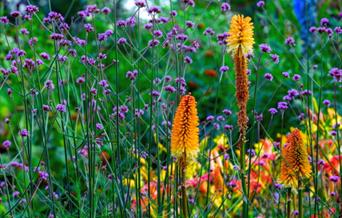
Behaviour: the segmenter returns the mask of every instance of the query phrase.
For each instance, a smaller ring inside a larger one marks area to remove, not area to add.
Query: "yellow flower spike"
[[[308,159],[308,155],[307,150],[303,142],[303,138],[302,134],[299,129],[294,129],[287,137],[287,142],[286,146],[282,150],[282,156],[283,158],[281,166],[280,182],[287,186],[294,188],[298,188],[298,179],[309,178],[311,173],[311,166]]]
[[[234,15],[231,20],[230,29],[228,33],[228,37],[226,41],[227,42],[228,52],[230,52],[234,57],[236,53],[237,53],[239,48],[241,48],[242,54],[245,55],[249,52],[253,52],[254,37],[253,28],[254,30],[253,24],[250,17],[245,17],[242,15]]]

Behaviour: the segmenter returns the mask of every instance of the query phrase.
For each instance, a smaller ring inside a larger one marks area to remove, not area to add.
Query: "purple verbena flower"
[[[148,13],[151,14],[158,14],[162,11],[161,10],[158,6],[150,6],[148,10]]]
[[[9,19],[5,16],[1,16],[3,17],[0,17],[0,23],[4,24],[8,24],[9,23]]]
[[[122,37],[118,39],[117,42],[118,44],[122,45],[127,43],[127,39],[123,37]]]
[[[28,14],[32,15],[38,12],[39,10],[39,8],[37,6],[33,5],[27,5],[25,9],[25,12]]]
[[[170,85],[168,85],[164,87],[164,90],[168,92],[172,93],[176,92],[176,88]]]
[[[258,6],[256,7],[260,7],[258,8],[263,7],[264,7],[265,3],[264,1],[258,1],[256,5]]]
[[[101,80],[101,82],[100,80],[98,84],[104,88],[107,88],[109,85],[107,81],[108,80]]]
[[[135,17],[130,17],[126,19],[126,25],[132,27],[134,27],[136,23]]]
[[[286,102],[278,102],[278,104],[277,108],[282,111],[286,110],[287,108],[288,110],[288,103]]]
[[[336,67],[335,67],[331,69],[330,68],[329,75],[333,77],[336,82],[338,82],[342,81],[342,69],[340,69]]]
[[[289,78],[289,73],[287,72],[282,72],[282,75],[287,78]]]
[[[148,42],[148,46],[152,48],[158,46],[160,42],[158,41],[160,40],[154,39],[153,39]]]
[[[51,80],[47,80],[45,83],[45,87],[49,90],[54,90],[55,87],[53,81]]]
[[[232,113],[232,111],[228,109],[224,109],[223,112],[226,116],[230,116]]]
[[[203,33],[204,35],[209,36],[213,36],[215,33],[212,28],[208,27],[208,29],[207,27]]]
[[[173,10],[170,12],[170,16],[175,17],[177,16],[177,11],[176,10]]]
[[[191,64],[192,63],[192,59],[188,56],[185,56],[184,58],[184,62],[187,64]]]
[[[216,118],[214,116],[210,115],[206,117],[206,121],[210,122],[214,120]]]
[[[126,74],[126,78],[131,79],[129,80],[134,81],[136,78],[138,74],[138,71],[136,70],[132,70],[134,71],[128,71]]]
[[[160,96],[160,92],[159,92],[156,90],[152,90],[151,94],[152,94],[153,97],[159,97]]]
[[[295,45],[295,41],[293,37],[290,36],[286,38],[285,43],[286,45],[293,46]]]
[[[268,111],[272,114],[270,115],[274,115],[278,112],[276,108],[270,108]]]
[[[295,81],[296,81],[300,80],[301,76],[299,74],[295,74],[292,79]]]
[[[158,38],[162,37],[163,34],[161,30],[154,30],[153,33],[154,36]]]
[[[50,36],[51,39],[56,40],[60,40],[64,39],[64,35],[59,33],[52,33]]]
[[[259,46],[262,52],[266,53],[270,53],[271,51],[271,47],[268,45],[264,43],[262,44],[259,45]]]
[[[23,137],[27,137],[29,133],[27,129],[23,129],[20,131],[20,135]]]
[[[101,9],[101,12],[106,15],[108,15],[111,11],[111,9],[107,7],[105,7]]]
[[[186,21],[186,23],[185,23],[187,27],[188,28],[192,29],[195,25],[192,21]]]
[[[330,104],[330,100],[326,99],[323,101],[323,104],[325,104],[323,105],[330,106],[331,102]]]
[[[21,30],[20,28],[20,33],[24,35],[28,35],[29,33],[29,32],[26,28],[22,28]]]
[[[90,33],[88,32],[93,32],[94,31],[94,27],[91,25],[93,24],[87,23],[83,25],[85,26],[84,27],[86,31],[86,32]]]
[[[335,175],[333,175],[329,177],[329,180],[335,183],[337,183],[339,180],[339,176]]]
[[[220,72],[223,73],[227,72],[229,69],[229,67],[227,66],[221,66],[220,68]]]
[[[226,12],[230,10],[231,8],[229,4],[225,2],[221,4],[221,10],[222,12]]]
[[[317,28],[313,26],[309,28],[309,32],[314,33],[317,31]]]
[[[267,74],[264,74],[264,78],[267,80],[272,81],[273,79],[273,75],[269,73],[265,73]]]
[[[271,54],[272,61],[277,64],[279,63],[279,56],[276,54]]]
[[[142,8],[146,6],[145,0],[135,0],[135,5],[140,8]]]
[[[216,120],[219,121],[225,121],[225,117],[221,115],[220,115],[216,117]]]
[[[233,131],[233,126],[231,125],[226,124],[225,126],[224,124],[224,129],[227,130],[231,131],[232,129]]]
[[[19,17],[21,15],[20,11],[13,11],[10,13],[10,17],[11,16],[15,18]]]
[[[9,149],[9,148],[11,145],[11,141],[7,140],[6,140],[2,142],[2,147],[5,149]]]
[[[60,112],[66,112],[66,105],[64,104],[57,104],[56,106],[56,110]]]
[[[320,25],[323,26],[328,26],[329,24],[329,19],[327,18],[322,18],[320,21]]]
[[[104,128],[102,124],[100,123],[96,123],[96,129],[98,130],[102,130]]]

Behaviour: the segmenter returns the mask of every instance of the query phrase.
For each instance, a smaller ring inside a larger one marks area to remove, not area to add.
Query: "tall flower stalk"
[[[232,18],[227,40],[228,52],[230,52],[234,59],[235,70],[236,80],[236,93],[237,103],[239,108],[238,119],[238,123],[240,130],[239,145],[241,146],[245,141],[247,125],[248,121],[247,110],[247,104],[249,97],[248,82],[247,69],[248,61],[246,57],[247,53],[253,51],[254,38],[253,37],[253,24],[250,17],[245,17],[242,15],[234,15]]]
[[[176,157],[181,179],[182,203],[181,201],[183,217],[188,217],[187,206],[187,199],[185,187],[185,181],[187,166],[195,160],[199,151],[199,127],[198,129],[199,122],[196,105],[197,105],[195,98],[189,94],[182,97],[176,112],[173,122],[171,137],[171,151],[172,155]]]
[[[239,146],[241,150],[240,157],[240,165],[242,174],[241,176],[242,184],[244,195],[246,195],[246,187],[244,175],[245,167],[245,149],[246,133],[248,122],[247,108],[247,104],[249,97],[248,80],[247,69],[248,61],[246,57],[248,53],[253,51],[254,37],[253,28],[253,24],[250,17],[245,17],[242,15],[234,15],[231,20],[230,28],[226,42],[227,42],[228,52],[232,55],[234,59],[236,82],[236,97],[239,110],[238,114],[239,136],[238,146]],[[243,217],[248,216],[248,205],[245,199],[243,202]]]

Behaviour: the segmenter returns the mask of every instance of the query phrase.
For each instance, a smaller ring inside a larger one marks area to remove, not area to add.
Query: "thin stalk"
[[[287,192],[286,201],[287,199],[286,206],[287,204],[286,209],[287,218],[291,218],[291,188],[288,188]]]
[[[299,214],[299,218],[303,218],[303,207],[302,196],[302,192],[303,190],[301,186],[301,181],[299,178],[298,185],[298,202]]]
[[[180,162],[181,178],[181,182],[182,200],[182,212],[183,218],[187,218],[188,216],[188,209],[187,198],[185,185],[186,177],[185,179],[186,165],[186,152],[184,149],[183,157]]]

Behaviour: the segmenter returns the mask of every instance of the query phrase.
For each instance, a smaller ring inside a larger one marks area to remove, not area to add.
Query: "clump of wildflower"
[[[287,142],[286,146],[282,150],[282,156],[283,158],[281,166],[281,170],[280,179],[281,183],[285,185],[290,187],[297,188],[298,186],[298,181],[304,178],[309,178],[311,173],[311,166],[309,162],[308,155],[305,145],[303,141],[303,137],[301,131],[298,129],[294,129],[287,137]]]

